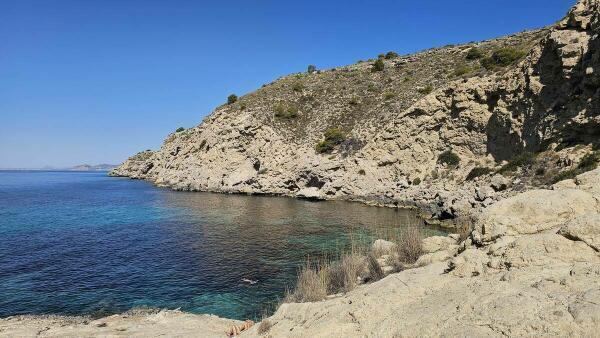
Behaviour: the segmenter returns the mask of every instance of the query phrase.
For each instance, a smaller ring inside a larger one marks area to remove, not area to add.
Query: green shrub
[[[364,169],[360,169],[358,172],[359,175],[365,175],[366,173]]]
[[[324,140],[318,143],[315,148],[316,152],[321,154],[324,153],[329,153],[333,151],[336,145],[338,145],[346,140],[346,135],[341,129],[337,128],[331,128],[326,130],[324,134]]]
[[[521,167],[531,166],[535,161],[536,155],[530,152],[524,152],[514,157],[506,164],[499,169],[497,173],[503,174],[510,173],[515,171]]]
[[[232,104],[236,102],[238,99],[237,95],[233,94],[232,94],[228,96],[227,101],[228,104]]]
[[[579,164],[578,165],[578,169],[580,169],[588,171],[596,169],[600,160],[600,153],[596,152],[586,154],[581,160]]]
[[[421,179],[418,177],[414,179],[412,183],[414,185],[419,185],[421,183]]]
[[[482,52],[476,47],[470,48],[466,55],[466,59],[469,60],[474,60],[482,58],[484,56]]]
[[[324,140],[317,143],[317,145],[315,147],[316,152],[320,154],[329,153],[333,151],[335,147],[335,145],[331,142]]]
[[[338,144],[342,143],[346,138],[345,134],[341,129],[337,128],[330,128],[324,132],[325,140],[326,140],[330,141],[337,145]]]
[[[391,92],[386,92],[384,95],[384,100],[389,100],[393,99],[396,95],[395,93]]]
[[[379,53],[378,58],[381,59],[385,58],[385,54],[380,54]]]
[[[506,48],[502,48],[497,50],[493,52],[491,57],[497,65],[502,66],[507,66],[522,58],[527,54],[526,51],[512,47],[508,47]]]
[[[393,59],[398,57],[399,56],[396,52],[392,51],[390,51],[385,54],[385,59]]]
[[[307,71],[310,75],[310,73],[315,73],[317,70],[316,66],[314,65],[308,65],[307,70]]]
[[[183,131],[186,129],[184,127],[180,127],[176,129],[177,134],[178,133]]]
[[[486,69],[491,70],[497,67],[504,67],[512,64],[516,61],[524,57],[527,53],[526,51],[512,47],[507,47],[495,50],[490,57],[487,57],[480,60],[481,65]]]
[[[350,99],[349,102],[350,105],[355,106],[359,104],[358,99],[354,97]]]
[[[488,70],[492,70],[497,67],[494,61],[491,57],[485,57],[480,60],[480,63],[482,67]]]
[[[241,102],[239,106],[242,111],[248,108],[247,107],[247,106],[245,102]]]
[[[438,163],[445,164],[451,166],[455,166],[459,164],[460,162],[460,158],[458,155],[454,153],[450,150],[449,150],[440,154],[437,161]]]
[[[292,87],[293,91],[297,92],[301,92],[304,88],[303,84],[299,82],[295,82]]]
[[[457,77],[459,77],[469,73],[473,71],[474,70],[470,67],[466,65],[460,65],[455,69],[454,74]]]
[[[372,65],[372,71],[374,72],[383,71],[385,67],[385,64],[382,59],[377,59]]]
[[[558,174],[552,179],[552,183],[556,183],[565,180],[574,178],[581,173],[579,169],[575,168],[576,169],[572,169],[564,171]]]
[[[420,88],[416,90],[421,94],[427,95],[429,94],[433,91],[433,87],[430,85],[425,86],[427,87]]]
[[[288,119],[295,118],[298,116],[298,109],[296,105],[289,103],[278,103],[274,108],[275,113],[275,117],[280,118]]]
[[[596,169],[600,160],[600,153],[594,152],[595,153],[586,154],[581,160],[576,168],[564,171],[558,174],[553,178],[552,183],[556,183],[568,179],[572,179],[579,175],[592,170]]]
[[[466,178],[467,182],[473,180],[478,177],[482,176],[487,175],[493,172],[494,171],[490,168],[486,167],[474,167],[469,173]]]

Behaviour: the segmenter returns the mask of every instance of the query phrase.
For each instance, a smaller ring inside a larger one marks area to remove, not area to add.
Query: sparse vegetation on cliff
[[[493,169],[486,167],[474,167],[469,173],[466,178],[467,182],[473,180],[478,177],[490,174],[494,171]]]
[[[439,155],[438,158],[438,163],[443,164],[445,164],[451,166],[455,166],[459,164],[460,162],[460,157],[456,154],[450,150],[447,150]]]
[[[519,168],[527,166],[531,166],[534,163],[536,156],[533,152],[523,152],[511,159],[503,166],[499,169],[498,173],[503,174],[509,174],[515,172]]]
[[[517,61],[524,57],[528,52],[525,50],[513,47],[506,47],[495,50],[490,57],[486,57],[481,59],[481,65],[488,70],[492,70],[497,67],[505,67],[512,64]]]
[[[321,154],[324,153],[329,153],[333,151],[335,147],[340,144],[346,140],[346,135],[341,129],[337,128],[330,128],[325,131],[324,136],[324,140],[319,142],[316,146],[316,151]]]
[[[471,47],[465,56],[467,60],[474,60],[482,58],[484,55],[479,48],[475,47]]]
[[[298,115],[298,108],[295,104],[291,103],[287,102],[289,103],[281,103],[277,104],[274,108],[275,113],[275,117],[285,119],[289,119],[296,118]]]
[[[372,71],[375,72],[379,72],[384,70],[385,68],[385,64],[381,58],[379,58],[373,63],[372,67]]]
[[[592,170],[598,168],[598,162],[600,162],[600,152],[592,152],[584,156],[579,163],[576,168],[564,171],[556,175],[553,179],[553,183],[568,179],[572,179],[579,175]]]
[[[232,94],[228,96],[227,100],[227,104],[231,104],[230,105],[236,102],[238,99],[237,95],[233,94]]]

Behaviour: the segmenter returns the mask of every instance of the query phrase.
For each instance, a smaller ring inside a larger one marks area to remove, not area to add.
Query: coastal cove
[[[333,255],[347,247],[350,236],[370,238],[415,221],[416,217],[413,211],[373,207],[342,201],[314,202],[282,197],[252,196],[181,192],[156,187],[144,181],[107,177],[105,172],[82,172],[0,171],[0,317],[22,314],[88,315],[96,317],[123,312],[136,307],[151,307],[173,309],[194,313],[206,313],[234,319],[260,318],[264,311],[271,311],[294,281],[298,268],[310,257]],[[439,229],[423,228],[425,235],[442,234]]]

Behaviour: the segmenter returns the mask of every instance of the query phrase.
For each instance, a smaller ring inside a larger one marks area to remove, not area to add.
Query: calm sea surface
[[[120,178],[111,178],[100,172],[0,171],[0,317],[22,314],[108,315],[140,306],[168,308],[241,319],[258,317],[284,295],[286,288],[291,286],[299,265],[306,261],[307,256],[317,257],[328,251],[335,252],[347,245],[349,236],[368,236],[401,226],[414,217],[411,213],[344,202],[312,202],[286,198],[176,192],[155,187],[146,182]],[[242,279],[259,281],[251,286]],[[438,231],[424,229],[431,234]]]

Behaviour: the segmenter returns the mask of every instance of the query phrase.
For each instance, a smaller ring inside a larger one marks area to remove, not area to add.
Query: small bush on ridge
[[[372,66],[372,71],[375,72],[383,71],[385,67],[385,64],[381,58],[375,61]]]
[[[398,57],[399,56],[398,53],[397,53],[393,51],[390,51],[385,54],[385,59],[393,59]]]
[[[227,101],[228,104],[232,104],[236,102],[238,99],[237,95],[233,94],[232,94],[228,96]]]
[[[476,47],[472,47],[467,53],[466,55],[466,59],[469,60],[474,60],[482,58],[484,54]]]

